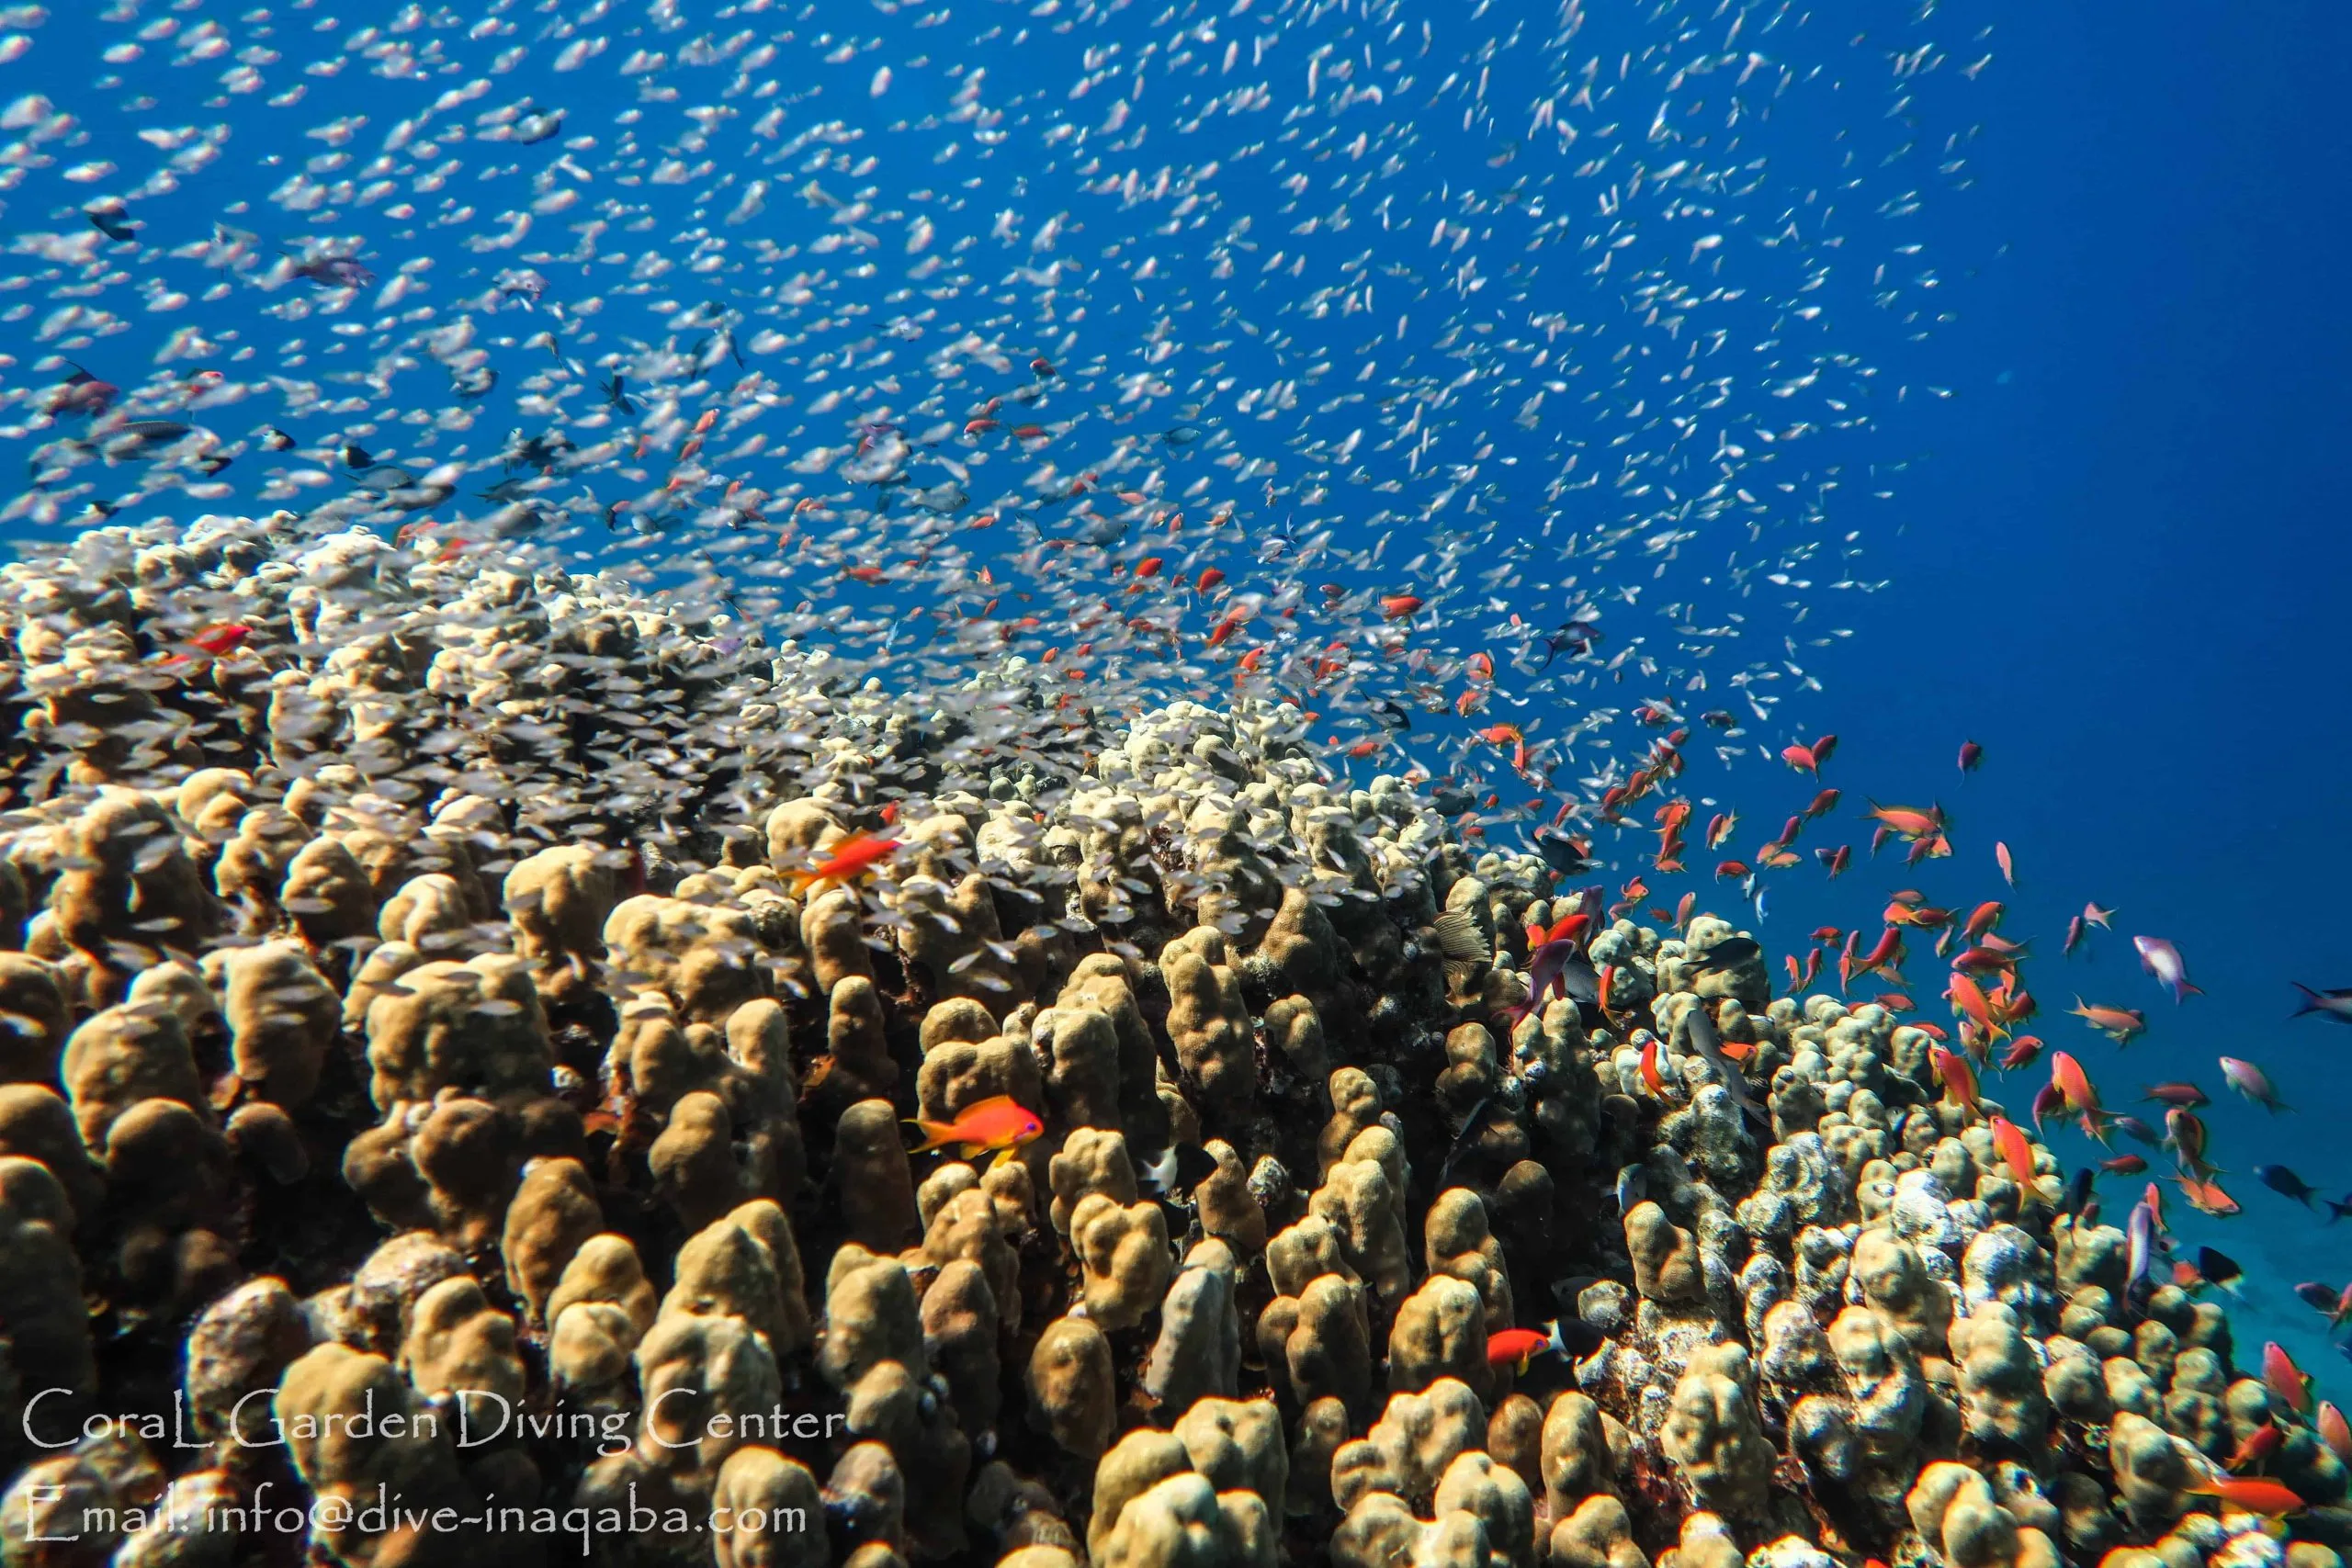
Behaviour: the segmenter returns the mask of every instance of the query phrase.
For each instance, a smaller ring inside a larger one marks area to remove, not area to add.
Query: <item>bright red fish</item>
[[[894,855],[901,846],[901,841],[860,831],[834,845],[831,856],[808,870],[796,874],[796,891],[804,894],[818,884],[831,881],[846,883]]]

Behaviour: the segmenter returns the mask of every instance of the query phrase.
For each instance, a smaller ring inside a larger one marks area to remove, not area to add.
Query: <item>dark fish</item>
[[[296,444],[295,438],[274,426],[265,426],[262,441],[266,448],[274,451],[290,450]]]
[[[108,202],[86,210],[85,215],[92,226],[114,242],[126,243],[137,243],[135,227],[129,222],[127,209],[119,202]]]
[[[498,372],[495,367],[485,367],[468,371],[453,372],[450,377],[453,395],[462,401],[479,400],[494,389],[498,379]]]
[[[1603,1331],[1578,1316],[1567,1315],[1555,1320],[1554,1325],[1563,1354],[1570,1360],[1580,1360],[1589,1356],[1608,1343],[1608,1337]]]
[[[360,489],[386,491],[409,488],[418,484],[418,476],[395,464],[377,462],[358,448],[346,448],[345,459],[354,484]],[[354,461],[354,452],[364,461]]]
[[[2208,1104],[2211,1098],[2198,1086],[2189,1082],[2168,1081],[2143,1086],[2143,1101],[2193,1109]]]
[[[543,474],[548,473],[564,455],[576,450],[574,444],[560,433],[546,433],[523,439],[517,431],[510,440],[509,447],[502,455],[506,468],[535,467]]]
[[[1148,1169],[1138,1177],[1138,1191],[1157,1198],[1167,1198],[1189,1192],[1216,1170],[1218,1162],[1203,1148],[1193,1145],[1179,1145],[1174,1148],[1175,1168],[1173,1175],[1164,1185],[1157,1173]]]
[[[79,412],[94,417],[106,413],[119,392],[119,387],[94,375],[79,365],[69,361],[73,373],[53,390],[48,402],[51,414]]]
[[[1707,710],[1699,716],[1702,723],[1711,728],[1722,730],[1727,730],[1736,727],[1738,721],[1736,716],[1728,710]]]
[[[2292,1286],[2293,1292],[2299,1300],[2314,1310],[2333,1317],[2340,1296],[2336,1288],[2320,1281],[2303,1281]]]
[[[1576,616],[1566,622],[1542,640],[1546,651],[1542,664],[1537,666],[1537,673],[1543,672],[1563,652],[1577,658],[1590,650],[1602,636],[1597,622]]]
[[[1558,989],[1588,1013],[1588,1027],[1598,1022],[1597,1015],[1600,986],[1598,972],[1581,952],[1563,957],[1558,964]]]
[[[2078,1215],[2091,1199],[2096,1173],[2093,1167],[2086,1166],[2077,1168],[2070,1179],[2066,1190],[2059,1205],[2059,1213],[2068,1215]]]
[[[344,256],[324,256],[297,263],[292,269],[292,275],[332,288],[362,288],[373,282],[376,275],[355,258]]]
[[[2272,1190],[2295,1200],[2308,1208],[2317,1190],[2289,1168],[2274,1164],[2253,1167],[2256,1179]]]
[[[1694,957],[1697,966],[1702,970],[1727,968],[1752,961],[1761,955],[1762,950],[1759,942],[1753,938],[1734,936],[1720,941]]]
[[[347,468],[356,470],[375,467],[378,459],[364,448],[355,444],[346,443],[343,448],[342,460]]]
[[[1188,446],[1198,440],[1203,433],[1198,426],[1188,424],[1179,424],[1161,434],[1161,439],[1168,446],[1180,447]]]
[[[2149,1146],[2160,1146],[2162,1140],[2157,1132],[2142,1119],[2127,1115],[2114,1115],[2108,1119],[2108,1126],[2123,1131],[2129,1136]]]
[[[1399,732],[1409,731],[1412,728],[1410,714],[1402,705],[1391,700],[1380,699],[1372,703],[1370,710],[1375,718],[1384,728]]]
[[[99,448],[108,458],[124,459],[141,457],[159,448],[170,446],[189,434],[192,427],[182,422],[167,420],[130,421],[115,427],[96,438]]]
[[[1457,1133],[1439,1170],[1437,1183],[1441,1190],[1449,1185],[1449,1179],[1459,1160],[1472,1146],[1479,1134],[1485,1129],[1490,1107],[1494,1104],[1495,1096],[1488,1095],[1476,1103]]]
[[[2327,1224],[2332,1224],[2348,1213],[2352,1213],[2352,1194],[2347,1194],[2346,1199],[2341,1201],[2322,1200],[2329,1212]]]
[[[1719,1033],[1703,1003],[1691,1009],[1687,1015],[1687,1037],[1702,1056],[1713,1066],[1742,1111],[1760,1124],[1770,1124],[1764,1110],[1756,1100],[1740,1068],[1724,1054]],[[1597,1001],[1597,976],[1595,996]]]
[[[2197,1257],[2199,1273],[2214,1285],[2224,1288],[2232,1286],[2242,1275],[2242,1268],[2233,1259],[2211,1247],[2199,1247]]]
[[[2290,982],[2302,996],[2303,1001],[2290,1017],[2300,1017],[2315,1012],[2322,1013],[2342,1023],[2352,1024],[2352,987],[2319,990],[2298,983]]]
[[[1441,783],[1432,786],[1430,798],[1432,807],[1442,815],[1452,817],[1464,814],[1476,809],[1476,795],[1454,784]],[[1540,830],[1538,836],[1540,841],[1542,835]]]
[[[1551,870],[1566,876],[1580,875],[1593,868],[1597,863],[1590,858],[1588,848],[1577,840],[1550,829],[1538,828],[1532,835],[1536,849]]]
[[[1647,1185],[1647,1167],[1640,1162],[1624,1166],[1618,1173],[1613,1190],[1622,1215],[1628,1213],[1645,1199]]]
[[[599,380],[596,385],[605,397],[607,405],[629,416],[634,416],[639,412],[626,391],[626,377],[616,371],[608,380]]]

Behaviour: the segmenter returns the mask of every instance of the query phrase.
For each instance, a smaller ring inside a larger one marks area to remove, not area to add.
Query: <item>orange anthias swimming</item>
[[[2299,1494],[2281,1483],[2268,1478],[2216,1476],[2182,1488],[2190,1495],[2209,1495],[2245,1512],[2277,1518],[2303,1511],[2308,1505]]]
[[[2021,1130],[2004,1117],[1994,1116],[1990,1122],[1996,1148],[2011,1177],[2020,1186],[2021,1202],[2040,1202],[2044,1201],[2035,1180],[2035,1171],[2030,1143]]]
[[[907,1123],[919,1129],[925,1138],[908,1152],[921,1153],[955,1145],[967,1156],[995,1149],[1003,1157],[1043,1134],[1043,1122],[1038,1115],[1008,1096],[995,1096],[971,1105],[951,1123],[911,1119]]]
[[[835,845],[830,857],[810,869],[796,874],[796,892],[804,894],[815,886],[828,881],[847,883],[895,854],[901,846],[901,840],[881,838],[860,830]]]

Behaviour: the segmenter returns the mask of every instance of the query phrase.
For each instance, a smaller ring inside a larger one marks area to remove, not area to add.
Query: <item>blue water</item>
[[[87,133],[6,195],[10,232],[79,227],[78,205],[164,162],[141,128],[228,125],[219,160],[133,206],[146,238],[134,270],[198,296],[213,274],[151,253],[205,237],[213,222],[355,246],[383,280],[429,257],[409,300],[288,321],[270,310],[329,302],[300,283],[143,314],[126,286],[107,297],[126,329],[68,352],[129,386],[175,325],[205,333],[167,367],[313,378],[345,412],[297,411],[256,394],[222,430],[274,420],[309,446],[352,439],[403,459],[481,458],[550,416],[514,400],[556,356],[524,344],[562,302],[605,299],[560,345],[584,364],[631,341],[692,340],[677,311],[714,298],[799,338],[752,359],[807,407],[830,385],[867,389],[823,416],[769,415],[773,449],[737,466],[770,489],[796,483],[781,457],[854,434],[859,417],[957,421],[1043,354],[1065,377],[1035,417],[1091,422],[1070,464],[1194,418],[1218,438],[1163,457],[1171,495],[1206,479],[1249,536],[1203,557],[1241,575],[1267,537],[1330,547],[1306,579],[1397,592],[1401,562],[1452,534],[1520,574],[1445,607],[1459,647],[1501,633],[1512,610],[1546,626],[1597,587],[1639,581],[1649,601],[1611,613],[1611,643],[1712,677],[1706,694],[1592,683],[1548,701],[1733,703],[1727,675],[1790,654],[1821,690],[1782,673],[1729,772],[1696,746],[1687,789],[1739,806],[1741,853],[1813,793],[1764,752],[1834,731],[1847,804],[1804,843],[1867,842],[1861,797],[1951,807],[1956,856],[1916,874],[1861,864],[1834,886],[1811,863],[1772,881],[1763,933],[1777,954],[1818,924],[1871,924],[1889,887],[1915,885],[1940,904],[2010,896],[2007,934],[2033,937],[2038,1033],[2080,1057],[2118,1109],[2148,1079],[2193,1077],[2220,1097],[2218,1054],[2270,1067],[2296,1114],[2219,1102],[2207,1114],[2242,1218],[2177,1224],[2248,1268],[2242,1345],[2278,1336],[2331,1387],[2352,1385],[2289,1284],[2352,1269],[2352,1248],[2248,1173],[2277,1160],[2335,1192],[2352,1188],[2336,1137],[2338,1025],[2293,1021],[2290,982],[2352,984],[2335,896],[2352,866],[2336,816],[2347,747],[2337,631],[2352,554],[2338,519],[2347,336],[2339,278],[2346,145],[2335,75],[2352,18],[2330,6],[2032,8],[1952,7],[1897,17],[1882,5],[1751,9],[1749,46],[1804,68],[1738,132],[1769,166],[1725,207],[1745,227],[1648,204],[1615,273],[1594,279],[1595,198],[1637,155],[1584,173],[1595,147],[1635,141],[1658,92],[1625,90],[1626,131],[1556,147],[1528,118],[1592,57],[1645,84],[1641,49],[1700,54],[1665,8],[1600,6],[1560,52],[1551,6],[721,6],[680,3],[564,8],[605,50],[560,73],[542,12],[455,6],[482,37],[364,6],[422,74],[305,76],[362,26],[358,6],[211,12],[235,48],[177,66],[168,37],[108,70],[96,56],[161,17],[192,29],[208,12],[60,7],[0,75],[0,96],[44,93]],[[1680,348],[1627,304],[1627,273],[1747,290],[1705,316],[1742,346],[1778,333],[1792,377],[1819,351],[1854,366],[1774,402],[1754,358],[1726,414],[1820,422],[1778,478],[1804,480],[1671,550],[1561,563],[1564,542],[1656,513],[1659,498],[1570,490],[1542,529],[1544,483],[1573,449],[1590,476],[1627,435],[1670,476],[1679,458],[1611,355]],[[335,115],[368,115],[328,179],[358,179],[394,123],[530,46],[446,124],[527,95],[568,111],[562,136],[534,148],[453,144],[449,182],[307,221],[269,203]],[[446,378],[418,355],[382,389],[345,381],[416,330],[390,313],[453,303],[526,264],[548,281],[544,307],[477,318],[503,381],[470,422],[425,448],[400,412],[449,408]],[[685,185],[595,183],[510,250],[469,251],[577,135],[600,168],[629,111],[648,164],[681,158]],[[602,198],[625,203],[598,243],[608,254],[698,231],[729,243],[717,271],[682,264],[632,296],[618,265],[556,261]],[[1411,466],[1368,407],[1339,394],[1468,378],[1435,443]],[[1550,311],[1574,324],[1575,376],[1529,429],[1512,417],[1549,373],[1495,344]],[[991,323],[1012,373],[972,373],[919,417],[946,321]],[[1816,539],[1812,587],[1739,597],[1724,571],[1754,520],[1761,558]],[[821,297],[866,312],[819,331],[762,316],[760,292],[821,270]],[[1363,48],[1405,59],[1417,88],[1342,107],[1331,71]],[[587,548],[679,562],[688,541],[596,536],[594,505],[659,489],[658,471],[580,499]],[[2175,1009],[2132,960],[2132,933],[2171,938],[2207,994]],[[2150,1033],[2124,1055],[2063,1010],[2075,995],[2150,1011]],[[0,337],[10,386],[38,385],[47,279]],[[872,248],[819,248],[840,210],[796,194],[810,181],[872,208]],[[175,515],[256,502],[257,452],[205,494],[149,502]],[[2091,898],[2120,912],[2072,961],[2056,957],[2067,917]],[[1017,488],[1034,465],[1000,451],[971,471],[976,503]],[[931,210],[940,272],[910,281],[909,218]],[[259,47],[261,88],[209,102],[242,49]],[[1829,250],[1744,243],[1783,211]],[[869,608],[906,602],[828,582],[774,584]],[[1676,632],[1736,608],[1752,616],[1742,641]],[[1011,526],[956,544],[1001,566],[1021,546]],[[1906,82],[1888,57],[1933,39],[1944,65]],[[80,499],[11,531],[54,540],[75,527]],[[695,105],[728,109],[701,148],[679,145]],[[788,28],[775,57],[729,90],[744,51]],[[1286,381],[1296,405],[1237,408],[1238,390]],[[600,434],[593,392],[562,405],[576,435]],[[753,175],[768,179],[763,213],[726,221]],[[1532,708],[1499,716],[1556,734],[1575,715]],[[1929,1017],[1937,964],[1921,952],[1911,975]],[[1996,839],[2017,856],[2013,897],[1992,867]],[[1987,761],[1963,782],[1952,759],[1973,737]],[[123,172],[73,185],[62,171],[96,161]],[[978,65],[977,118],[949,118]],[[724,365],[696,409],[729,409]],[[1198,416],[1193,382],[1235,381]],[[2021,1108],[2040,1077],[1992,1091]],[[2116,1219],[2139,1183],[2107,1182]],[[1057,259],[1093,274],[1036,282]],[[703,37],[722,63],[681,64]],[[1395,554],[1350,562],[1387,533]]]

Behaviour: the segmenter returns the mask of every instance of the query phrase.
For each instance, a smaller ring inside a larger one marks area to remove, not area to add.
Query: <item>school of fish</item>
[[[1903,461],[1871,444],[1888,406],[1948,395],[1906,377],[1903,346],[1950,327],[1953,259],[1927,255],[1910,219],[1971,187],[1967,96],[1990,41],[1935,3],[1858,24],[1781,4],[1356,0],[407,3],[358,11],[107,0],[79,11],[2,6],[0,437],[21,462],[0,607],[0,1565],[594,1560],[616,1565],[1485,1568],[2338,1568],[2352,1541],[2352,1429],[2285,1347],[2233,1341],[2242,1269],[2201,1237],[2239,1214],[2190,1077],[2145,1085],[2146,1119],[2099,1087],[2203,995],[2172,941],[2131,939],[2153,995],[2077,995],[2062,1050],[2028,986],[2115,929],[2094,901],[2041,953],[2011,917],[2018,863],[1961,811],[1861,793],[1873,760],[1797,721]],[[1804,877],[1855,908],[1776,963],[1760,938],[1773,893]],[[2294,1109],[2256,1061],[2219,1056],[2221,1083],[2269,1115]],[[2269,1162],[2246,1168],[2281,1202],[2352,1211]],[[2329,1334],[2352,1321],[2352,1285],[2294,1288]],[[2352,1023],[2352,991],[2295,985],[2304,1014]],[[1984,897],[1944,906],[1912,886],[1967,866]]]

